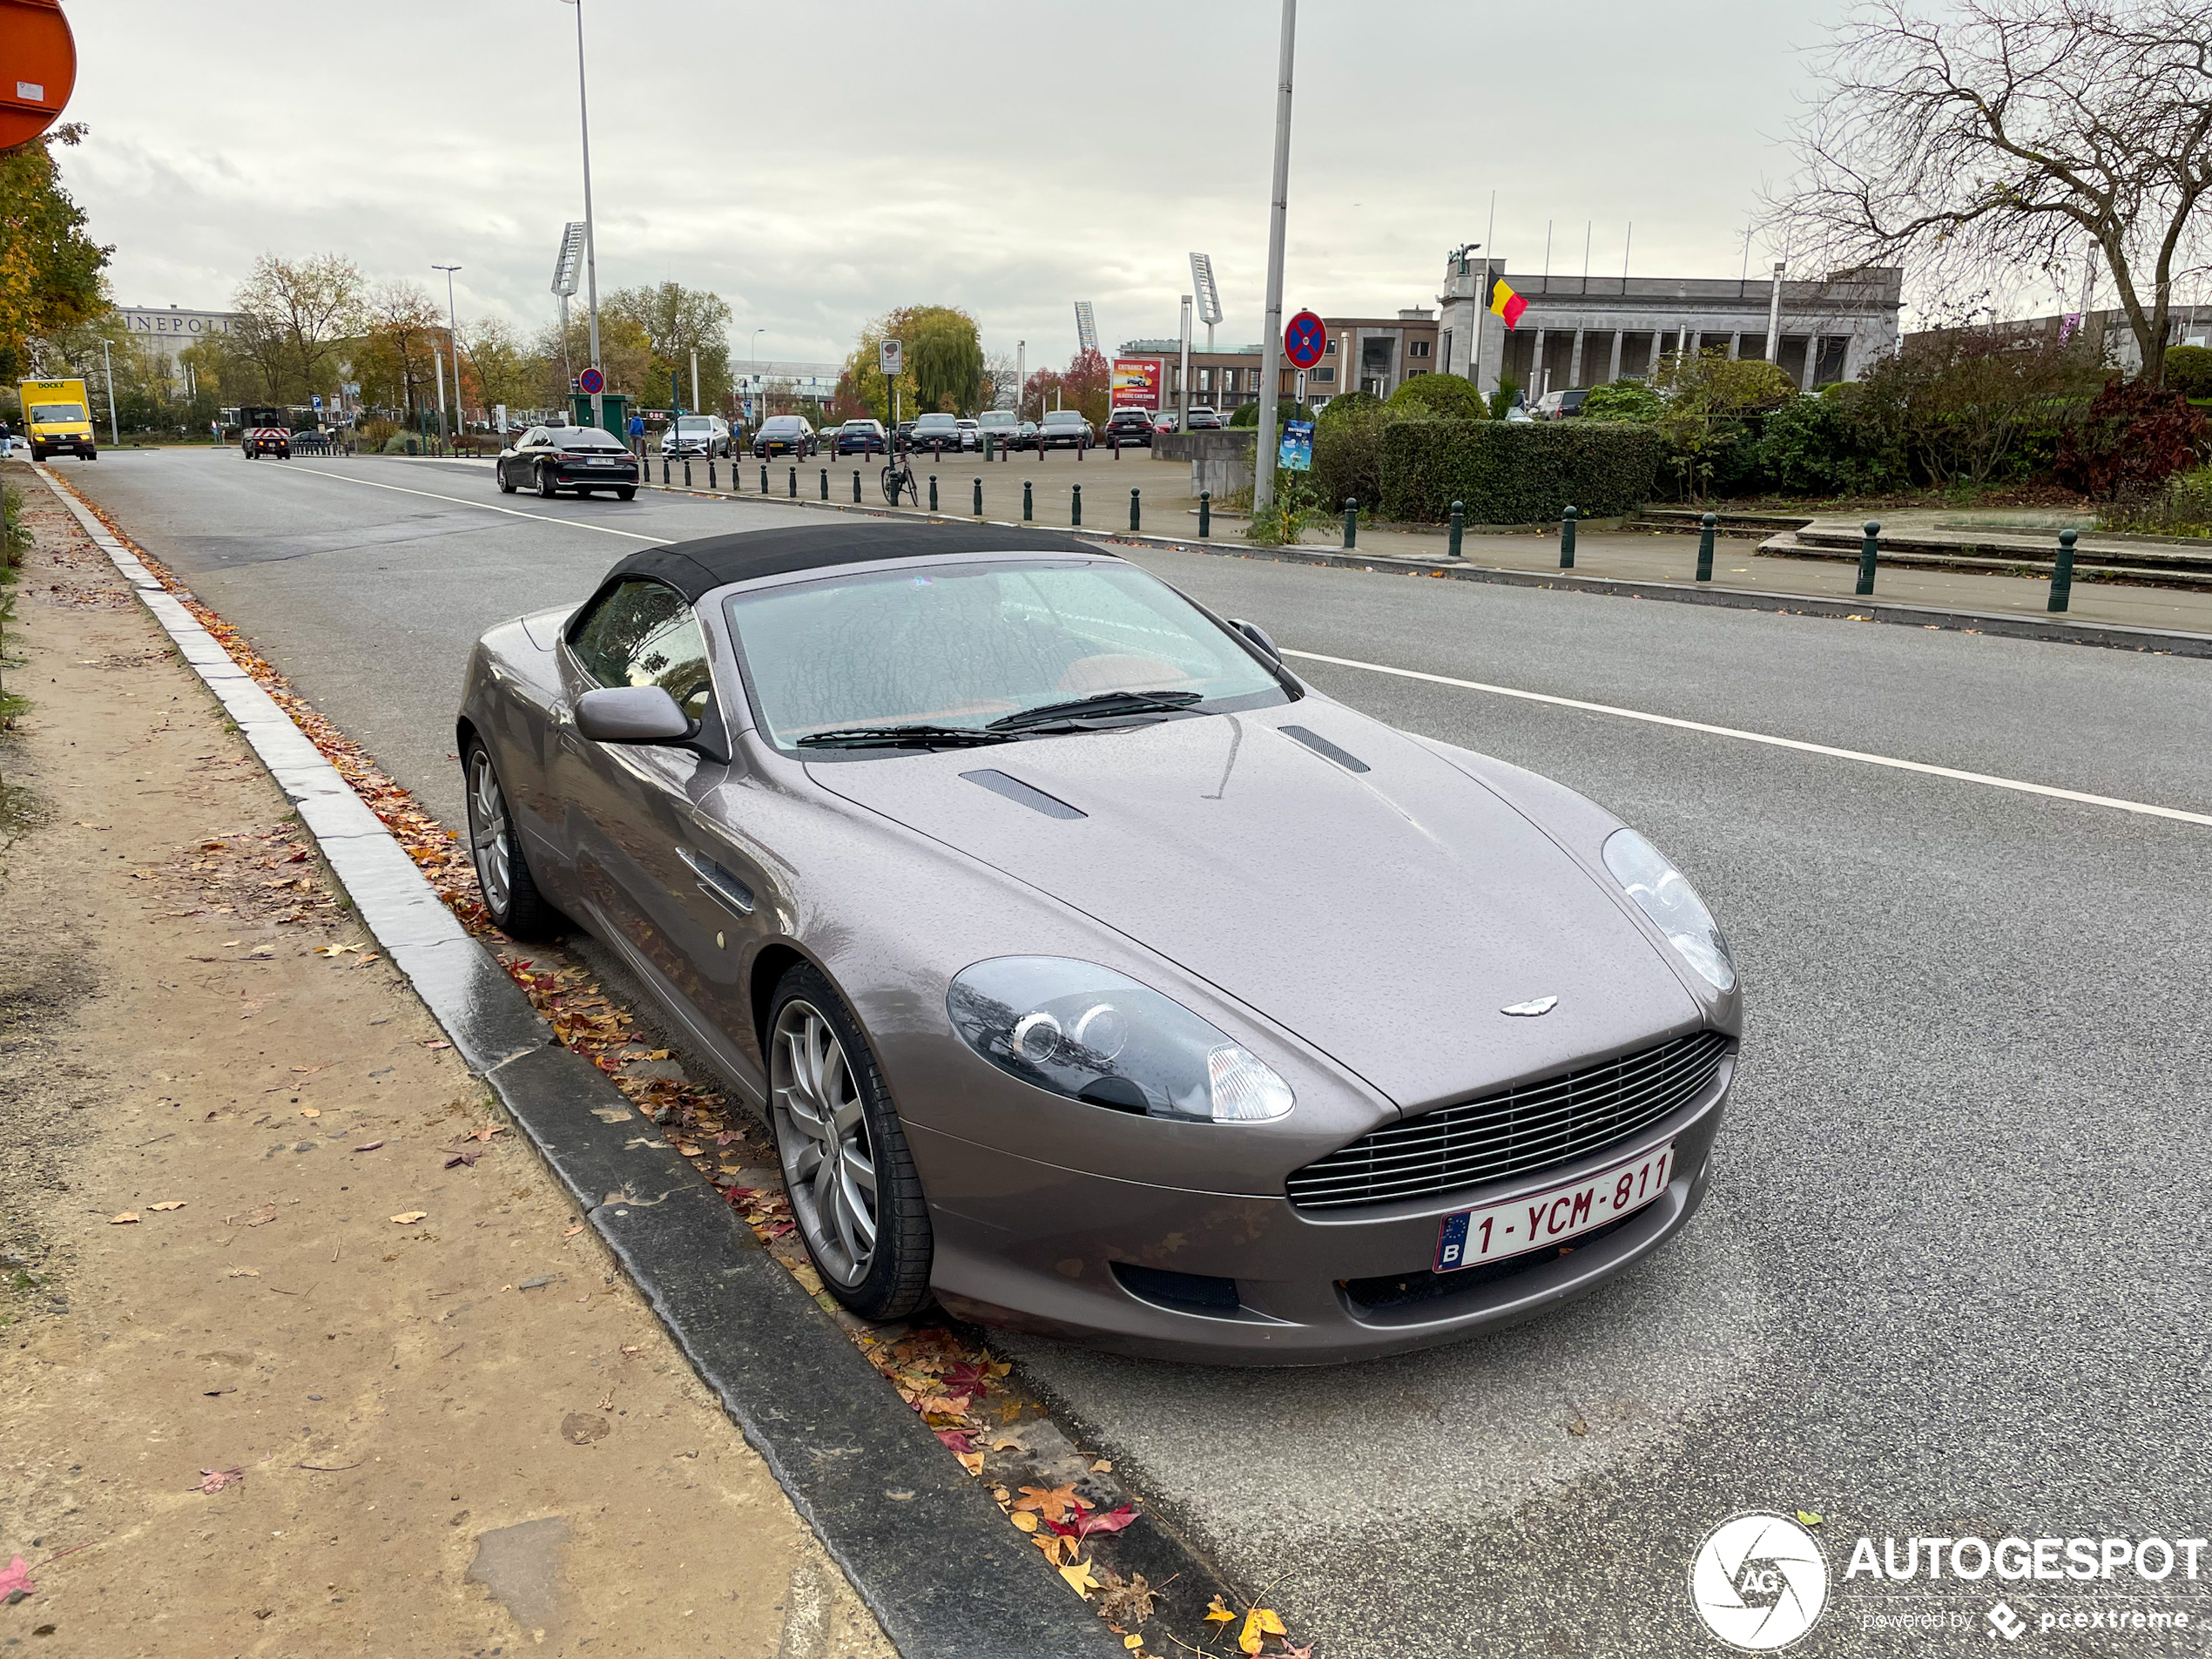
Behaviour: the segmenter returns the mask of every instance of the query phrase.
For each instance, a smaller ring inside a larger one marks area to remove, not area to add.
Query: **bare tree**
[[[233,304],[241,315],[235,329],[240,348],[259,365],[272,400],[285,400],[335,388],[334,357],[341,341],[360,333],[367,285],[356,265],[339,254],[324,254],[294,261],[264,253],[237,292]]]
[[[1773,204],[1775,226],[1827,266],[1906,263],[1932,293],[1982,281],[2014,287],[2023,269],[2060,275],[2101,256],[2154,382],[2160,379],[2173,289],[2204,246],[2206,196],[2212,192],[2212,6],[2201,0],[1958,0],[1939,15],[1913,9],[1904,0],[1876,0],[1837,29],[1823,61],[1819,86],[1795,137],[1802,170],[1791,193]]]

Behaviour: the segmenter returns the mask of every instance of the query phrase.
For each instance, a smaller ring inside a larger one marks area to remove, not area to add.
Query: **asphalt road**
[[[1880,1583],[1844,1575],[1856,1536],[2205,1535],[2212,1514],[2204,1231],[2212,826],[1298,658],[1316,685],[1387,720],[1548,772],[1637,823],[1689,871],[1728,927],[1747,987],[1750,1032],[1708,1206],[1679,1242],[1597,1294],[1532,1325],[1421,1356],[1319,1372],[1219,1372],[1123,1361],[1034,1341],[1005,1344],[1135,1487],[1169,1509],[1248,1592],[1284,1608],[1323,1656],[1672,1654],[1723,1651],[1694,1621],[1683,1577],[1708,1530],[1741,1509],[1817,1512],[1831,1565],[1831,1607],[1802,1653],[1986,1651],[1985,1613],[2001,1596],[2024,1617],[2089,1608],[2182,1609],[2212,1621],[2212,1559],[2197,1583]],[[2212,814],[2212,663],[1748,612],[1147,551],[1140,561],[1290,648]],[[497,496],[483,469],[382,461],[266,462],[178,452],[112,455],[66,471],[437,811],[459,819],[449,718],[467,644],[489,622],[583,593],[632,542],[792,521],[792,509],[649,496],[628,505]],[[2062,1652],[2203,1652],[2196,1631],[2036,1635],[2021,1647]],[[1941,1633],[1870,1629],[1868,1614],[1961,1614]]]

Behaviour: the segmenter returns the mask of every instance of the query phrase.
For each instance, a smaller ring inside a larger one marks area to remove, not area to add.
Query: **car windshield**
[[[979,424],[985,426],[1002,426],[1014,424],[1015,417],[1010,412],[995,411],[987,412],[979,417]]]
[[[82,422],[88,420],[84,407],[74,403],[54,403],[51,404],[32,404],[29,418],[31,422],[39,424]]]
[[[762,428],[763,432],[789,432],[799,430],[802,423],[799,417],[792,416],[771,417]]]
[[[1131,565],[1102,563],[1008,562],[850,575],[734,596],[727,602],[764,729],[780,748],[833,732],[924,725],[979,732],[1022,711],[1122,693],[1213,712],[1287,702],[1284,686],[1244,648],[1164,583]]]
[[[1073,424],[1082,422],[1083,418],[1079,411],[1067,410],[1057,410],[1046,413],[1042,418],[1047,424]]]
[[[678,424],[679,431],[687,432],[711,430],[711,417],[696,416],[685,416],[679,419]]]
[[[919,418],[915,424],[919,427],[926,426],[934,427],[949,426],[957,424],[954,417],[947,415],[927,415]]]
[[[594,428],[566,428],[556,429],[550,434],[552,442],[564,449],[589,449],[627,452],[625,445],[612,435],[602,429]]]

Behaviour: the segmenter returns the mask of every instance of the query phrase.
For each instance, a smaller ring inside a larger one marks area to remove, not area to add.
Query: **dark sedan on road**
[[[495,466],[500,490],[509,494],[528,487],[547,499],[565,489],[584,496],[606,489],[625,502],[634,497],[639,480],[637,461],[619,438],[597,427],[534,427],[522,435],[512,448],[501,451]]]
[[[1109,416],[1104,431],[1105,441],[1124,446],[1150,447],[1154,430],[1154,418],[1149,411],[1133,407],[1116,408]]]
[[[1071,448],[1085,451],[1097,442],[1094,429],[1078,411],[1063,409],[1045,412],[1039,425],[1036,443],[1040,451],[1055,448]]]
[[[917,418],[908,439],[909,448],[918,451],[956,453],[968,446],[968,435],[962,430],[957,418],[948,414],[927,414]]]
[[[1135,1352],[1241,1364],[1315,1364],[1424,1346],[1530,1315],[1590,1289],[1657,1250],[1698,1208],[1736,1062],[1743,1008],[1728,946],[1689,883],[1648,840],[1594,803],[1521,768],[1372,721],[1304,684],[1258,625],[1216,617],[1140,568],[1076,540],[1008,527],[855,523],[734,534],[631,554],[578,605],[519,618],[482,636],[469,664],[456,729],[475,870],[493,921],[523,939],[581,924],[619,955],[772,1130],[799,1234],[828,1291],[865,1318],[901,1318],[934,1297],[954,1314]]]
[[[768,417],[753,440],[752,451],[757,459],[766,459],[779,455],[788,454],[802,459],[813,455],[818,447],[818,435],[809,421],[801,416],[786,415]]]
[[[833,444],[833,454],[840,458],[854,454],[865,455],[887,452],[887,439],[881,423],[873,420],[853,420],[846,421],[838,429]]]

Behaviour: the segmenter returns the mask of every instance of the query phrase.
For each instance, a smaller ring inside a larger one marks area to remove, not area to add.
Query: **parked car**
[[[895,431],[897,442],[904,448],[911,448],[913,442],[913,433],[916,423],[915,420],[909,419],[898,421]]]
[[[620,439],[597,427],[534,427],[522,435],[511,448],[502,451],[496,462],[496,475],[500,489],[506,494],[530,487],[542,497],[551,498],[561,489],[570,489],[582,497],[604,488],[625,502],[634,497],[639,480],[639,462]]]
[[[711,415],[683,415],[663,435],[660,452],[666,456],[700,455],[711,457],[729,455],[732,453],[730,425],[722,416]]]
[[[918,417],[909,438],[910,447],[915,450],[935,452],[957,452],[964,447],[964,438],[956,418],[949,414],[927,414]]]
[[[1015,412],[1009,410],[991,410],[981,413],[977,421],[979,430],[996,448],[1021,448],[1025,447],[1021,435],[1022,424]]]
[[[1150,447],[1153,428],[1151,412],[1131,406],[1116,408],[1110,413],[1103,430],[1103,439],[1109,443],[1116,441],[1123,446]]]
[[[856,453],[865,455],[887,452],[887,441],[881,423],[870,419],[847,421],[838,429],[833,446],[833,454],[840,458]]]
[[[1205,429],[1222,429],[1226,423],[1216,408],[1209,406],[1194,406],[1189,412],[1189,429],[1192,431]]]
[[[934,1298],[954,1316],[1082,1338],[1123,1353],[1264,1365],[1320,1364],[1433,1345],[1554,1306],[1628,1271],[1689,1277],[1663,1248],[1698,1211],[1737,1064],[1743,1001],[1725,940],[1681,870],[1605,808],[1515,765],[1386,725],[1305,685],[1258,625],[1215,617],[1141,568],[1077,540],[1024,529],[894,520],[752,530],[632,552],[584,599],[489,630],[468,663],[457,728],[469,846],[490,923],[518,940],[588,927],[744,1098],[769,1116],[798,1234],[829,1294],[864,1319],[900,1319]]]
[[[1163,409],[1155,413],[1152,419],[1152,428],[1155,434],[1173,434],[1179,430],[1179,417],[1176,410]]]
[[[1588,389],[1578,388],[1547,392],[1536,401],[1532,418],[1541,421],[1554,421],[1579,415],[1581,406],[1588,395]]]
[[[958,420],[956,423],[963,436],[964,448],[980,450],[982,442],[979,421],[964,417]]]
[[[1093,446],[1096,441],[1096,432],[1078,410],[1061,409],[1045,412],[1039,425],[1038,445],[1040,451],[1054,448],[1075,448],[1081,451]]]
[[[813,455],[818,447],[817,433],[804,416],[787,415],[768,417],[753,440],[752,451],[758,460],[786,454],[802,459]]]

